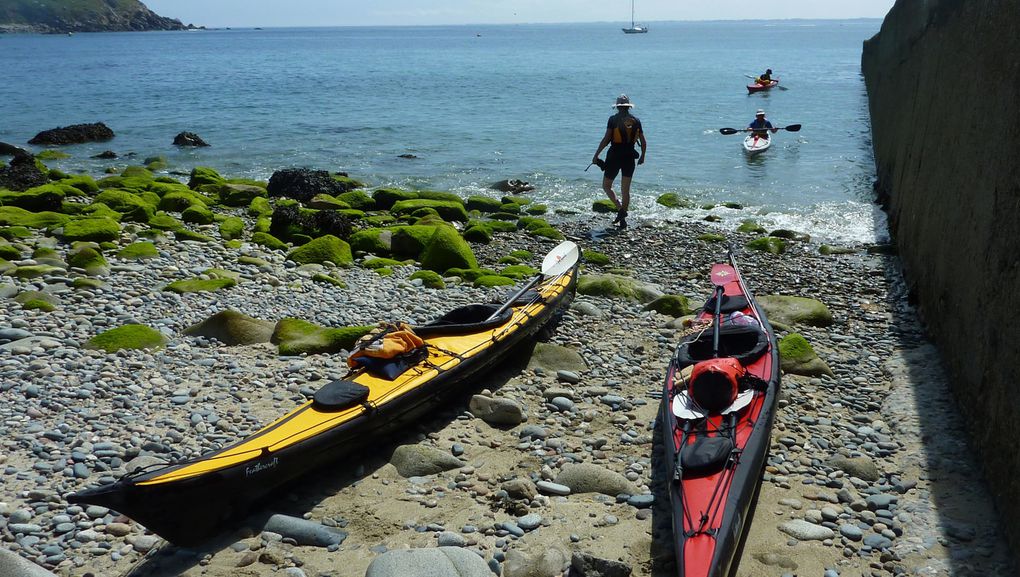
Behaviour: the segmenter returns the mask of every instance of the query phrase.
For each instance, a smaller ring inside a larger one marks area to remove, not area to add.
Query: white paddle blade
[[[705,417],[705,411],[699,407],[697,403],[684,391],[677,394],[671,404],[672,414],[679,419],[691,421],[700,419]]]
[[[556,276],[563,274],[572,268],[576,263],[579,257],[579,250],[576,244],[570,241],[564,241],[547,254],[543,262],[542,269],[542,274],[547,277]]]

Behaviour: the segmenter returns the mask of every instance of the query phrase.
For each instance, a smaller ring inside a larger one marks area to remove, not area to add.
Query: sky
[[[621,22],[630,20],[630,3],[625,0],[446,0],[438,2],[414,0],[141,0],[151,9],[161,15],[179,19],[186,24],[211,27],[250,27],[413,25],[499,24],[577,22]],[[635,0],[635,18],[639,23],[678,20],[727,20],[800,18],[811,19],[883,18],[892,6],[895,0],[857,0],[852,2],[824,0],[719,0]]]

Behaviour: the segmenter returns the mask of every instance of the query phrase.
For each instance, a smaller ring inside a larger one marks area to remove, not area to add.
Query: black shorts
[[[633,176],[635,168],[635,162],[638,154],[636,150],[632,148],[620,148],[610,147],[606,159],[606,164],[604,173],[604,177],[613,181],[620,172],[625,177],[629,178]]]

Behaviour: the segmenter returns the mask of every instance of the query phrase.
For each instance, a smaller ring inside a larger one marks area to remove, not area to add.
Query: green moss
[[[801,335],[797,333],[792,333],[782,338],[778,344],[780,356],[792,360],[807,360],[817,355],[807,340]]]
[[[363,220],[365,224],[371,227],[379,227],[391,224],[397,221],[395,216],[388,214],[376,214],[365,216]]]
[[[272,226],[272,222],[271,218],[267,217],[258,217],[253,228],[253,232],[269,233]]]
[[[121,176],[127,178],[139,178],[147,180],[152,180],[154,176],[151,171],[142,166],[128,166],[121,172]]]
[[[826,327],[831,325],[834,320],[831,313],[825,304],[818,300],[804,297],[777,295],[764,295],[757,298],[758,303],[764,308],[769,319],[773,321],[787,325],[801,324],[818,327]]]
[[[104,204],[111,209],[122,214],[124,220],[147,223],[155,213],[155,205],[148,202],[141,197],[128,191],[116,189],[107,189],[95,196],[94,203]]]
[[[393,269],[389,267],[380,267],[372,270],[380,276],[389,277],[393,275]]]
[[[443,217],[440,217],[438,212],[435,208],[429,207],[424,207],[413,211],[410,215],[413,219],[423,219],[427,217],[433,216],[438,217],[441,222]]]
[[[381,188],[374,191],[372,195],[377,210],[388,210],[397,202],[419,198],[415,192],[397,189],[387,188]]]
[[[705,216],[702,220],[715,223],[717,222],[721,222],[722,218],[719,216],[714,214],[710,214]]]
[[[152,192],[161,197],[171,193],[175,193],[194,194],[186,185],[175,180],[164,177],[159,177],[147,187],[147,190]]]
[[[332,175],[333,180],[340,184],[343,191],[346,192],[365,187],[363,183],[357,180],[341,174]]]
[[[189,188],[196,189],[204,185],[218,185],[224,183],[224,179],[218,172],[211,168],[198,166],[193,168],[190,174],[190,178],[188,184]]]
[[[694,207],[694,203],[687,199],[682,198],[676,193],[665,193],[656,198],[657,203],[668,208],[682,208],[686,209]]]
[[[348,204],[339,200],[331,195],[322,193],[316,195],[307,202],[307,206],[314,209],[334,209],[332,210],[347,209],[351,207]]]
[[[618,209],[612,201],[608,199],[601,199],[593,202],[592,207],[592,211],[596,213],[614,213],[618,212]]]
[[[484,213],[498,212],[502,203],[500,200],[478,195],[468,196],[464,204],[467,210],[477,210]]]
[[[97,289],[105,286],[105,283],[97,279],[82,277],[77,277],[72,282],[72,287],[76,289]]]
[[[491,242],[493,238],[493,233],[491,228],[485,224],[478,224],[465,230],[462,235],[464,239],[470,242],[481,244],[487,244]]]
[[[819,247],[818,252],[823,255],[828,256],[828,255],[849,254],[853,254],[857,252],[856,249],[845,247],[835,247],[828,245],[824,244]]]
[[[236,282],[240,282],[241,274],[236,272],[218,268],[210,268],[203,271],[202,275],[212,278],[219,279],[230,279]]]
[[[3,274],[17,278],[26,279],[38,278],[42,276],[65,273],[64,268],[46,264],[20,266],[7,271]]]
[[[515,265],[522,264],[521,260],[515,257],[511,256],[502,256],[497,262],[498,264],[509,265]]]
[[[93,218],[108,218],[115,221],[120,222],[123,217],[121,213],[116,211],[101,203],[95,203],[88,205],[76,205],[81,207],[77,214]],[[65,205],[64,212],[68,212],[69,207]]]
[[[21,260],[22,251],[18,247],[6,242],[0,242],[0,259],[9,260]]]
[[[582,257],[584,262],[599,266],[605,266],[611,263],[610,258],[605,254],[592,250],[586,249],[582,251]]]
[[[407,214],[412,214],[416,211],[422,208],[432,208],[446,221],[453,221],[468,222],[468,217],[464,206],[460,201],[444,200],[421,199],[406,200],[400,201],[394,204],[390,209],[391,213],[398,215]]]
[[[356,341],[374,328],[373,326],[358,326],[339,328],[325,328],[300,319],[284,318],[278,322],[271,338],[271,342],[278,345],[279,354],[284,355],[317,354],[329,354],[351,349]]]
[[[471,282],[483,276],[493,276],[497,275],[496,271],[485,269],[476,268],[472,269],[462,268],[451,268],[443,273],[445,277],[457,276],[469,282]]]
[[[8,240],[23,239],[32,236],[32,232],[25,226],[12,226],[0,228],[0,237]]]
[[[35,154],[35,157],[42,160],[53,160],[69,158],[71,157],[71,155],[63,151],[51,149],[47,149],[39,152]]]
[[[527,207],[525,210],[526,213],[532,215],[542,215],[548,213],[548,207],[543,204],[535,204]]]
[[[244,231],[244,221],[238,217],[228,217],[219,224],[219,231],[221,238],[228,240],[241,238]]]
[[[174,217],[163,212],[158,212],[149,219],[148,223],[150,227],[160,230],[176,231],[183,228],[183,224]]]
[[[577,294],[623,299],[638,301],[643,300],[634,279],[616,274],[608,274],[604,275],[582,275],[577,284]]]
[[[101,253],[90,246],[85,245],[73,249],[68,253],[67,262],[68,266],[84,269],[89,276],[97,276],[106,274],[110,271],[109,264]]]
[[[786,251],[786,242],[781,239],[774,237],[763,237],[751,241],[744,245],[746,249],[755,250],[776,254],[780,254]]]
[[[737,231],[742,233],[757,234],[762,234],[766,232],[764,228],[755,221],[750,219],[746,219],[742,221],[742,223],[737,229]]]
[[[158,252],[154,244],[150,242],[135,242],[125,247],[116,254],[117,258],[124,260],[140,260],[154,258],[158,257]]]
[[[533,252],[526,250],[515,250],[511,252],[508,255],[517,258],[523,261],[527,261],[533,258]]]
[[[714,209],[717,205],[713,203],[706,203],[708,204],[703,204],[700,208],[707,211]]]
[[[252,199],[248,207],[248,214],[256,217],[269,216],[273,213],[273,208],[268,199],[261,197],[257,197]]]
[[[507,203],[501,205],[498,212],[506,214],[520,214],[522,211],[521,205],[514,203]]]
[[[144,160],[145,167],[148,171],[152,172],[164,170],[168,167],[168,162],[165,156],[158,156],[154,157],[149,157]]]
[[[523,265],[510,265],[502,269],[499,274],[502,276],[508,277],[515,280],[524,280],[538,275],[540,271],[531,266]]]
[[[486,288],[502,286],[508,286],[516,284],[516,280],[500,275],[484,275],[475,279],[473,283],[475,287]]]
[[[653,310],[662,314],[675,317],[680,317],[691,314],[693,311],[690,306],[689,298],[681,295],[664,295],[648,303],[643,310]]]
[[[250,206],[254,199],[266,197],[268,194],[265,188],[251,185],[235,184],[223,184],[218,187],[218,196],[221,203],[227,206],[237,207]]]
[[[181,218],[185,222],[201,225],[211,224],[214,220],[214,216],[212,212],[207,206],[200,204],[190,206],[183,211]]]
[[[370,228],[353,233],[350,238],[350,244],[353,251],[372,254],[381,255],[389,254],[390,250],[388,245],[383,238],[384,229],[378,228]]]
[[[165,346],[166,340],[162,333],[144,325],[130,324],[100,333],[86,343],[85,348],[103,350],[110,353],[125,349],[159,349]]]
[[[362,268],[375,269],[386,267],[391,267],[404,266],[411,263],[396,260],[387,258],[370,258],[361,263]]]
[[[332,285],[337,287],[346,289],[347,287],[346,283],[339,279],[329,275],[322,273],[315,273],[312,278],[313,281]]]
[[[732,209],[739,210],[743,209],[743,204],[731,201],[722,202],[722,206],[728,208]]]
[[[564,240],[565,238],[562,232],[551,226],[540,227],[533,230],[527,230],[533,236],[541,237],[556,240]]]
[[[198,292],[212,292],[218,290],[235,286],[237,283],[233,278],[217,278],[203,279],[194,278],[171,282],[161,290],[173,292],[180,294]]]
[[[207,204],[203,197],[194,192],[175,191],[164,194],[157,208],[160,210],[174,212],[182,212],[192,206],[203,206]]]
[[[443,271],[453,268],[477,268],[477,261],[469,245],[457,232],[454,228],[447,226],[438,226],[429,242],[421,254],[420,259],[423,269],[437,271]]]
[[[435,289],[445,289],[446,287],[445,283],[440,275],[434,271],[426,270],[420,270],[410,275],[409,280],[414,280],[421,279],[423,287]]]
[[[320,263],[331,262],[338,265],[349,265],[354,263],[350,245],[337,237],[330,235],[326,235],[315,239],[293,250],[287,255],[288,259],[300,264]]]
[[[502,204],[515,204],[523,208],[524,207],[532,204],[533,200],[529,197],[516,195],[506,195],[501,198]]]
[[[95,181],[91,176],[85,175],[76,175],[63,178],[59,180],[59,184],[71,187],[77,190],[83,194],[93,194],[99,191],[99,188]]]
[[[270,263],[264,259],[259,258],[246,255],[241,255],[243,256],[238,257],[238,263],[243,264],[253,265],[259,267],[270,266]]]
[[[138,177],[128,177],[117,175],[104,178],[96,182],[100,189],[114,188],[133,191],[139,191],[148,189],[153,183],[152,178]]]
[[[697,239],[704,242],[717,243],[721,243],[726,242],[726,237],[720,234],[710,233],[706,233],[698,236]]]
[[[490,218],[496,221],[518,221],[519,215],[515,213],[499,212],[489,214]]]
[[[252,236],[251,241],[255,244],[260,245],[273,250],[287,250],[288,245],[267,232],[255,232]]]
[[[803,233],[799,233],[795,231],[786,229],[778,229],[769,233],[769,236],[779,238],[804,242],[809,242],[811,237],[807,234]]]
[[[215,239],[209,236],[183,228],[173,231],[176,240],[183,241],[192,241],[206,243],[214,242]]]
[[[44,312],[53,312],[56,308],[52,303],[39,299],[31,299],[22,304],[22,308],[26,310],[40,310]]]
[[[239,240],[235,239],[224,242],[223,247],[230,249],[241,249],[244,243]]]
[[[59,210],[66,195],[64,187],[53,184],[46,184],[23,191],[11,191],[0,189],[0,206],[16,207],[34,212]]]
[[[64,225],[63,237],[70,242],[81,240],[94,242],[111,241],[118,239],[120,235],[120,226],[115,220],[105,217],[97,218],[84,218],[73,220]]]
[[[361,190],[353,190],[336,196],[336,198],[354,209],[365,211],[376,210],[376,203],[374,199]]]
[[[411,225],[392,228],[390,247],[390,252],[398,257],[419,259],[421,255],[439,227],[432,225]]]

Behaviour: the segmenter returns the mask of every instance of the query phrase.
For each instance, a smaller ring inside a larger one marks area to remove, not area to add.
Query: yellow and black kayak
[[[413,327],[413,332],[424,342],[425,354],[393,379],[359,368],[344,379],[327,383],[308,401],[236,444],[191,460],[146,468],[128,475],[110,484],[86,489],[68,496],[70,502],[100,505],[121,512],[176,545],[195,546],[220,532],[230,521],[251,513],[256,503],[277,488],[341,456],[378,443],[381,436],[398,431],[449,398],[472,379],[500,362],[516,345],[530,339],[572,300],[578,272],[577,246],[566,241],[548,255],[540,275],[504,304],[478,304],[461,307],[426,325]]]

